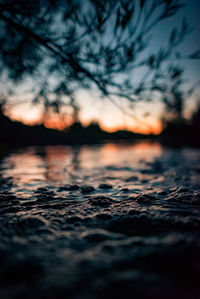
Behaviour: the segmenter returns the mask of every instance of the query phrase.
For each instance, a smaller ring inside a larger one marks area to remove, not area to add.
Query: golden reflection
[[[71,149],[70,147],[62,146],[46,146],[44,154],[44,158],[46,162],[46,177],[47,181],[63,181],[64,173],[66,176],[66,173],[67,169],[71,162]]]
[[[146,159],[144,160],[151,161],[156,156],[160,156],[162,152],[162,149],[159,143],[154,143],[147,141],[142,141],[132,144],[105,144],[101,149],[101,160],[103,165],[109,165],[114,164],[119,165],[125,163],[125,165],[134,165],[138,164],[141,159]]]
[[[135,143],[133,147],[134,147],[135,150],[150,150],[161,151],[161,146],[160,144],[156,142],[145,141],[143,142],[139,142]]]
[[[23,151],[12,154],[4,160],[4,166],[3,175],[6,177],[12,177],[14,183],[21,184],[28,184],[37,180],[47,182],[58,182],[67,184],[77,178],[81,180],[83,173],[90,175],[90,171],[97,171],[97,172],[107,166],[120,167],[126,171],[126,168],[133,168],[138,169],[141,161],[152,162],[154,159],[162,154],[162,149],[159,144],[146,141],[133,144],[115,144],[111,143],[102,145],[77,147],[63,146],[50,146],[43,148],[30,148]]]
[[[5,177],[12,177],[14,183],[21,184],[26,184],[30,183],[35,180],[45,180],[45,167],[43,159],[39,156],[35,154],[34,150],[29,150],[29,149],[25,151],[27,152],[21,152],[10,155],[5,161],[5,165],[7,165],[8,166],[4,172]]]

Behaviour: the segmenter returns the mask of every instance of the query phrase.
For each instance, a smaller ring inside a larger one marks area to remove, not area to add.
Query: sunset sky
[[[161,124],[160,120],[164,107],[161,103],[155,100],[151,103],[138,103],[132,111],[127,109],[128,113],[126,114],[107,99],[100,99],[96,93],[80,90],[77,95],[78,102],[81,109],[80,112],[80,119],[84,126],[93,121],[98,121],[102,128],[108,131],[114,131],[118,129],[125,129],[146,134],[151,133],[158,134],[161,130]],[[199,24],[200,8],[200,1],[190,0],[184,0],[187,6],[181,10],[173,20],[174,25],[169,27],[168,20],[164,21],[154,33],[154,37],[151,44],[151,51],[155,51],[159,46],[165,43],[172,28],[180,24],[183,16],[186,16],[193,26],[194,29],[190,36],[186,39],[182,45],[183,52],[188,53],[197,50],[200,45],[200,28]],[[31,106],[27,100],[28,96],[27,94],[21,95],[22,99],[24,96],[24,103],[12,107],[15,107],[5,112],[13,119],[21,121],[27,124],[41,123],[42,119],[42,110],[41,105]],[[195,60],[192,61],[186,60],[181,62],[185,69],[185,76],[189,83],[193,83],[199,81],[199,73],[200,63]],[[52,116],[46,119],[45,122],[46,127],[51,127],[61,129],[65,126],[71,124],[72,119],[70,117],[64,120],[58,119],[54,114]],[[186,105],[186,116],[195,109],[196,102],[199,90],[198,89],[195,95],[190,99]],[[123,103],[121,98],[121,105],[126,108],[126,103]]]

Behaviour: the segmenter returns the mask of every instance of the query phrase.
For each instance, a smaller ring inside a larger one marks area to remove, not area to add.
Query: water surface
[[[92,146],[73,147],[67,146],[52,146],[37,148],[33,147],[15,150],[5,157],[0,164],[0,255],[0,298],[6,299],[23,298],[92,298],[123,298],[128,293],[134,294],[138,298],[199,298],[200,254],[200,150],[188,148],[163,148],[159,143],[142,142],[134,144],[107,144]]]

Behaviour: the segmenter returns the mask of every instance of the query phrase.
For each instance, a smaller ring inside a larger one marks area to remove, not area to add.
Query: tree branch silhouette
[[[29,77],[34,81],[34,76],[40,77],[43,82],[33,97],[35,104],[37,95],[43,96],[46,109],[66,104],[66,97],[71,105],[75,102],[77,89],[97,89],[102,97],[118,97],[126,100],[131,103],[148,100],[155,90],[162,92],[161,74],[166,63],[173,57],[177,62],[182,58],[199,59],[199,51],[184,56],[176,50],[187,35],[191,33],[191,27],[184,18],[180,28],[173,28],[169,37],[169,43],[165,48],[161,48],[155,53],[151,54],[147,51],[151,43],[150,39],[154,29],[164,20],[173,17],[184,5],[177,0],[147,1],[103,0],[99,1],[93,0],[80,1],[74,0],[67,1],[63,0],[53,1],[42,0],[31,3],[24,0],[0,0],[0,23],[1,27],[0,38],[1,46],[0,53],[2,74],[7,74],[7,78],[15,85]],[[133,72],[139,69],[143,69],[143,76],[136,81]],[[54,77],[54,86],[49,82]],[[163,81],[167,78],[163,76]]]

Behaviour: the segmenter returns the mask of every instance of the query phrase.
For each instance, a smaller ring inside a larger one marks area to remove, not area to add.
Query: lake
[[[129,298],[199,298],[200,253],[200,150],[189,148],[164,148],[158,143],[145,141],[132,144],[117,144],[109,143],[100,145],[76,147],[64,146],[31,147],[12,151],[1,160],[0,167],[0,266],[0,298],[90,298],[121,298],[125,296]]]

